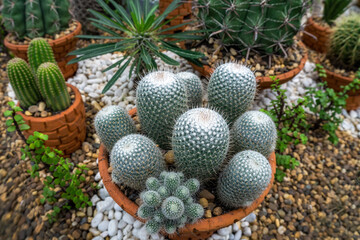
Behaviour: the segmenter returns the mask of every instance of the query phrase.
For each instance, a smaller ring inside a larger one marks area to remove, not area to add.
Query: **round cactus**
[[[120,139],[114,146],[111,152],[110,163],[113,168],[112,177],[117,181],[137,190],[140,190],[144,188],[147,178],[152,177],[157,177],[165,168],[165,163],[161,153],[153,141],[146,137],[138,134],[130,134]]]
[[[137,95],[137,108],[139,118],[143,131],[163,149],[170,149],[171,136],[173,127],[177,118],[187,109],[187,97],[184,83],[172,73],[163,71],[159,71],[157,72],[153,72],[144,77],[140,82],[137,88],[136,97]]]
[[[166,198],[163,202],[161,208],[163,215],[167,218],[172,220],[180,218],[183,214],[185,209],[184,204],[179,198],[171,196],[171,197]]]
[[[102,143],[104,144],[108,151],[111,151],[116,142],[120,139],[125,136],[136,132],[135,124],[129,115],[124,109],[119,106],[107,106],[99,111],[95,117],[94,122],[95,128],[98,135]]]
[[[270,182],[272,174],[272,169],[267,159],[261,154],[254,151],[248,150],[236,154],[230,161],[218,179],[217,194],[221,202],[225,205],[233,208],[246,207],[252,204],[252,202],[260,196],[262,192],[266,189]]]
[[[275,150],[277,137],[277,130],[275,124],[271,118],[266,114],[262,112],[258,111],[248,111],[239,117],[234,124],[232,129],[232,133],[234,150],[238,152],[246,150],[251,150],[256,151],[262,154],[267,158],[269,157],[271,153]]]
[[[204,108],[196,108],[188,111],[179,117],[175,125],[173,134],[172,143],[175,159],[175,166],[188,177],[196,177],[202,180],[205,180],[216,175],[222,164],[226,156],[228,150],[230,138],[227,124],[221,115],[212,110]]]
[[[256,77],[250,69],[243,65],[235,63],[225,63],[216,68],[210,79],[208,89],[208,93],[209,105],[217,109],[221,109],[225,119],[231,124],[242,114],[249,108],[254,100],[256,92]]]
[[[202,83],[199,77],[193,73],[189,72],[181,72],[176,74],[176,76],[182,80],[185,84],[188,100],[188,106],[191,107],[196,107],[201,106],[202,103],[203,91]]]
[[[160,194],[155,191],[150,191],[152,190],[145,192],[142,196],[142,200],[143,200],[145,204],[151,207],[156,207],[160,205],[161,203],[161,198]]]

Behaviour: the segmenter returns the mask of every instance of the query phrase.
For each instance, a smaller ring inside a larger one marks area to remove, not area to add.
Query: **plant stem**
[[[19,135],[26,145],[28,145],[27,141],[25,137],[20,129],[20,128],[16,120],[15,119],[16,112],[14,110],[12,113],[12,117],[14,124],[16,128],[17,134]]]

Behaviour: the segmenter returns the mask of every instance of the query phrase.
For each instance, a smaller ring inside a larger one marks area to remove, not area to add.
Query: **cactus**
[[[233,141],[234,150],[238,152],[246,150],[251,150],[256,151],[262,154],[267,158],[269,157],[271,153],[275,150],[277,137],[277,130],[275,124],[271,118],[266,114],[262,112],[258,111],[248,111],[239,117],[234,124],[231,132]]]
[[[71,17],[69,11],[69,0],[4,0],[4,7],[3,11],[5,26],[8,32],[11,32],[21,39],[28,37],[32,39],[38,37],[42,37],[47,34],[52,36],[59,32],[60,30],[68,27],[68,24]]]
[[[345,17],[338,22],[330,38],[330,44],[328,53],[328,57],[333,65],[336,67],[340,67],[349,70],[355,71],[359,68],[360,64],[360,18],[359,14],[355,14],[350,16]]]
[[[196,75],[190,72],[181,72],[176,74],[176,76],[182,80],[185,84],[186,90],[187,90],[188,102],[188,106],[190,107],[194,107],[201,106],[202,102],[203,92],[202,83],[199,77]]]
[[[206,180],[216,175],[222,164],[226,156],[229,146],[230,137],[228,125],[221,115],[212,110],[204,108],[196,108],[188,111],[179,117],[175,125],[173,133],[172,142],[174,153],[176,167],[188,177],[196,177],[202,180]]]
[[[273,54],[282,53],[286,56],[285,48],[290,46],[293,42],[293,37],[297,34],[301,27],[301,20],[307,9],[309,7],[308,0],[295,0],[291,1],[283,0],[270,1],[254,0],[221,1],[211,0],[198,0],[198,17],[202,23],[204,29],[211,30],[209,37],[213,37],[219,39],[223,45],[235,45],[248,57],[250,51],[261,52],[267,54]]]
[[[218,179],[217,194],[221,202],[225,205],[232,208],[246,207],[252,204],[252,202],[260,196],[262,192],[266,189],[270,182],[272,174],[272,169],[267,159],[261,154],[254,151],[248,150],[236,154],[230,161]]]
[[[139,134],[130,134],[120,139],[114,146],[111,152],[110,163],[113,169],[112,176],[114,182],[123,184],[137,190],[141,190],[145,187],[147,178],[152,177],[157,177],[165,168],[165,163],[159,148],[157,148],[154,142],[148,138]]]
[[[171,136],[173,127],[177,118],[187,109],[187,98],[185,84],[172,73],[163,71],[157,71],[149,74],[142,79],[139,84],[136,91],[138,115],[142,128],[146,134],[164,149],[170,149]]]
[[[47,62],[56,63],[56,61],[51,47],[47,41],[45,39],[41,38],[36,38],[31,41],[29,45],[27,54],[28,56],[30,66],[34,74],[36,73],[39,66],[43,63]]]
[[[204,208],[199,204],[194,202],[193,195],[199,190],[200,184],[198,180],[194,178],[185,181],[184,176],[181,172],[177,173],[175,172],[161,172],[159,179],[151,177],[146,182],[147,189],[140,194],[140,198],[143,200],[143,204],[139,208],[137,213],[140,218],[147,219],[146,225],[146,229],[150,234],[157,233],[163,228],[168,234],[174,234],[178,228],[184,227],[186,223],[195,222],[204,215]],[[190,189],[185,185],[190,185],[192,189]]]
[[[29,106],[37,104],[41,99],[41,95],[37,87],[34,75],[33,75],[29,66],[25,61],[19,58],[14,58],[8,62],[7,67],[7,72],[9,79],[11,85],[15,93],[16,97],[20,102],[20,105],[25,108],[28,108]]]
[[[44,63],[39,66],[36,74],[37,78],[37,85],[39,88],[42,96],[45,101],[47,106],[55,112],[64,110],[68,108],[71,104],[70,96],[65,83],[65,80],[59,68],[56,64],[52,63]]]
[[[209,105],[217,109],[221,109],[224,118],[231,124],[242,114],[249,108],[254,100],[256,92],[256,79],[253,73],[250,69],[243,65],[235,63],[225,63],[216,68],[210,79],[208,89],[208,93]]]
[[[105,146],[110,153],[112,149],[116,142],[125,136],[136,132],[135,124],[129,115],[124,109],[119,106],[107,106],[99,111],[95,117],[94,122],[95,128],[98,135],[101,141]]]

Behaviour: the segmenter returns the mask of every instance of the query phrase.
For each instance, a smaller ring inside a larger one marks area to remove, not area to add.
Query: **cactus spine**
[[[8,62],[7,67],[7,72],[9,79],[11,85],[15,93],[17,99],[19,100],[22,107],[27,108],[32,105],[37,104],[41,99],[41,95],[37,87],[36,83],[35,78],[30,68],[27,63],[23,60],[19,58],[14,58]]]
[[[52,63],[44,63],[39,66],[36,74],[39,88],[41,94],[45,101],[47,106],[56,112],[64,110],[68,108],[71,104],[70,96],[65,83],[65,80],[59,68],[56,64]]]
[[[187,90],[188,102],[188,106],[190,107],[194,107],[201,106],[202,102],[203,92],[202,83],[199,77],[196,75],[190,72],[181,72],[176,74],[176,76],[182,80],[185,84],[186,90]]]
[[[47,41],[45,39],[41,38],[37,38],[35,39],[34,39],[30,42],[27,55],[28,55],[29,63],[33,73],[36,73],[39,66],[43,63],[47,62],[56,63],[56,61],[51,47]]]

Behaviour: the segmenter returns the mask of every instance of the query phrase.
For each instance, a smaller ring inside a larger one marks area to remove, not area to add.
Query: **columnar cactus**
[[[269,157],[271,153],[275,150],[277,137],[277,130],[275,124],[271,118],[266,114],[262,112],[258,111],[247,111],[237,119],[232,128],[233,146],[235,151],[238,152],[246,150],[251,150],[256,151],[262,154],[267,158]]]
[[[139,195],[143,201],[143,203],[139,208],[137,213],[140,218],[147,219],[146,226],[147,231],[151,234],[159,232],[162,228],[169,234],[175,233],[178,228],[184,227],[186,223],[193,223],[203,216],[204,210],[200,204],[194,202],[194,195],[199,190],[200,184],[198,180],[194,178],[184,181],[184,177],[182,173],[170,172],[162,172],[158,180],[152,177],[146,180],[146,185],[147,189]]]
[[[157,177],[161,172],[165,170],[165,163],[162,154],[153,141],[143,135],[137,134],[130,134],[120,139],[114,146],[111,152],[110,159],[110,165],[113,167],[112,178],[116,183],[121,183],[134,189],[141,190],[145,187],[146,180],[150,177]]]
[[[171,136],[173,127],[177,118],[187,109],[187,97],[184,83],[172,73],[163,71],[157,71],[149,74],[142,79],[138,85],[136,94],[137,98],[137,107],[139,119],[143,130],[152,139],[162,148],[166,149],[170,149]]]
[[[202,83],[199,77],[193,73],[189,72],[180,72],[175,75],[179,78],[185,83],[186,91],[187,89],[188,102],[188,106],[191,107],[196,107],[201,106],[202,103],[203,91]]]
[[[56,64],[52,63],[44,63],[39,66],[36,74],[37,78],[37,84],[39,88],[41,94],[45,101],[47,106],[55,112],[62,111],[66,109],[71,105],[71,101],[70,96],[65,83],[65,80],[59,68]]]
[[[110,153],[112,149],[116,142],[125,136],[136,132],[135,124],[128,113],[124,109],[119,106],[107,106],[99,111],[95,117],[94,122],[95,128],[98,135],[101,141],[105,146]]]
[[[71,17],[69,10],[69,0],[4,0],[4,7],[2,13],[4,17],[4,24],[7,31],[16,34],[21,40],[25,37],[33,38],[46,36],[46,34],[50,35],[54,35],[62,29],[67,28]]]
[[[29,60],[29,64],[34,74],[37,70],[39,66],[43,63],[47,62],[56,63],[56,61],[51,47],[47,41],[45,39],[41,38],[36,38],[31,41],[28,48],[28,53],[27,53]]]
[[[210,79],[208,89],[208,95],[209,105],[221,111],[227,121],[231,124],[242,114],[249,108],[254,100],[256,92],[256,77],[250,69],[243,65],[235,63],[225,63],[216,68]]]
[[[203,181],[215,176],[218,171],[221,167],[226,156],[229,146],[230,137],[228,125],[221,115],[212,110],[204,108],[196,108],[188,111],[179,117],[174,128],[172,140],[172,145],[174,152],[176,167],[188,177],[196,177]]]
[[[230,161],[218,179],[217,194],[221,202],[225,205],[232,208],[246,207],[252,204],[253,201],[258,198],[267,187],[270,182],[272,174],[272,169],[267,159],[261,154],[254,151],[248,150],[236,154]]]
[[[20,102],[20,105],[25,108],[28,108],[29,106],[37,104],[41,99],[41,95],[37,87],[36,81],[34,76],[28,64],[23,60],[19,58],[14,58],[8,62],[7,67],[7,72],[9,79],[11,85],[15,93],[16,97]]]

